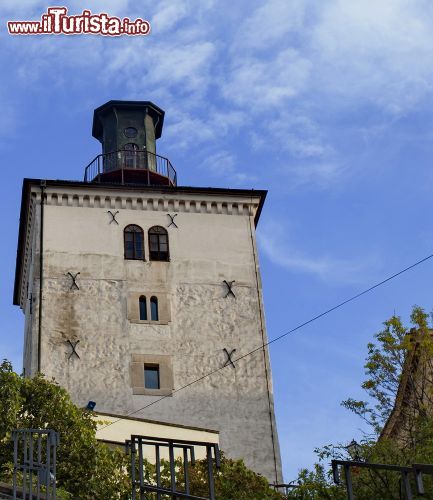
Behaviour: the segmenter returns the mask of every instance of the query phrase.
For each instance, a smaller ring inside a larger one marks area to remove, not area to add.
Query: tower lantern
[[[156,154],[156,140],[161,137],[165,111],[149,101],[121,101],[111,100],[94,110],[92,135],[102,143],[102,154],[97,156],[86,168],[85,181],[110,182],[131,184],[164,185],[176,185],[176,173],[169,160]]]

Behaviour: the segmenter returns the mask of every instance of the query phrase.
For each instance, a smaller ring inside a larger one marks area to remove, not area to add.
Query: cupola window
[[[134,127],[126,127],[124,130],[124,135],[128,138],[134,138],[137,136],[138,132],[138,130]]]
[[[133,143],[127,143],[124,147],[124,162],[125,168],[129,169],[133,169],[138,168],[138,152],[139,148],[137,144]]]

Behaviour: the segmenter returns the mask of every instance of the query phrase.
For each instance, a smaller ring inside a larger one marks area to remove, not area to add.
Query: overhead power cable
[[[355,300],[379,287],[416,267],[432,258],[433,258],[433,254],[431,254],[420,260],[392,275],[355,295],[330,308],[293,328],[273,339],[244,354],[233,360],[234,364],[235,363],[280,340],[334,311]],[[102,430],[120,421],[125,417],[128,417],[146,409],[179,392],[226,368],[227,368],[227,365],[213,370],[194,380],[172,391],[170,395],[163,396],[138,409],[133,411],[118,419],[98,429]]]

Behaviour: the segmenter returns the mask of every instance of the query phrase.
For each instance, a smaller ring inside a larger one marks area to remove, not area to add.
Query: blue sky
[[[2,0],[0,7],[1,78],[0,89],[0,150],[2,169],[0,208],[2,227],[0,303],[1,322],[0,355],[12,360],[17,370],[21,369],[23,318],[12,297],[22,177],[82,179],[84,167],[101,149],[91,135],[92,110],[109,99],[152,100],[166,111],[165,127],[157,151],[169,157],[177,171],[181,185],[258,188],[270,190],[258,229],[268,335],[272,338],[432,252],[433,164],[433,3],[421,0],[323,0],[237,0],[133,1],[121,0],[64,3],[74,15],[84,8],[151,21],[152,33],[147,37],[104,38],[99,36],[10,37],[6,32],[6,20],[39,18],[49,5],[33,0]],[[273,345],[271,349],[276,408],[285,479],[293,479],[299,467],[311,466],[314,460],[313,448],[330,442],[347,441],[361,436],[362,422],[339,405],[347,396],[360,397],[366,345],[393,311],[407,319],[413,303],[433,310],[431,287],[433,262],[429,262]]]

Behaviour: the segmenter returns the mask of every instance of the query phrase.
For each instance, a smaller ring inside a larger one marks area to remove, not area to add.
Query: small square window
[[[144,387],[147,389],[160,389],[160,380],[159,365],[144,365]]]
[[[172,356],[165,355],[143,354],[132,354],[130,366],[131,384],[132,390],[134,395],[163,396],[171,396],[173,392],[173,387],[174,383],[173,379]]]

